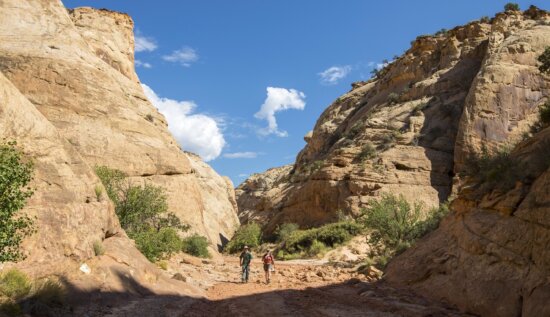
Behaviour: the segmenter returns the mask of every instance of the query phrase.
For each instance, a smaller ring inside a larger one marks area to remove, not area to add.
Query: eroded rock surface
[[[339,213],[357,215],[374,198],[385,192],[404,195],[409,201],[421,201],[428,207],[444,202],[456,188],[453,184],[467,157],[473,153],[480,153],[483,143],[490,149],[509,143],[517,142],[537,117],[538,108],[548,94],[549,84],[538,71],[536,58],[550,42],[550,28],[547,24],[548,14],[544,11],[533,8],[525,12],[502,12],[489,22],[476,21],[435,36],[420,36],[412,43],[412,47],[382,70],[376,78],[365,82],[354,83],[352,91],[340,97],[323,112],[312,131],[305,136],[307,144],[298,156],[296,162],[286,175],[277,175],[275,183],[272,170],[252,177],[238,186],[237,197],[242,221],[253,219],[264,223],[266,232],[271,233],[280,223],[293,222],[308,227],[336,220]]]
[[[36,0],[20,1],[10,0],[2,2],[2,19],[0,23],[0,70],[58,131],[62,139],[67,140],[88,166],[103,165],[125,171],[135,183],[147,181],[165,188],[168,194],[169,210],[194,227],[194,231],[207,236],[214,245],[222,245],[222,240],[230,238],[238,225],[234,201],[227,193],[233,188],[205,164],[197,162],[191,163],[189,157],[180,148],[167,128],[166,120],[146,98],[135,73],[133,62],[134,41],[132,32],[133,22],[127,15],[106,10],[83,8],[67,11],[59,0],[42,1]],[[205,186],[208,177],[215,178],[216,186]],[[200,165],[202,173],[196,173],[192,165]]]

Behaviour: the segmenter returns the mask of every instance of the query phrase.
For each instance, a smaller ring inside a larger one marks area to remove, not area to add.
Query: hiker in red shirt
[[[266,284],[270,283],[271,272],[274,271],[274,258],[271,251],[269,249],[266,254],[264,254],[262,258],[265,275],[266,280]]]

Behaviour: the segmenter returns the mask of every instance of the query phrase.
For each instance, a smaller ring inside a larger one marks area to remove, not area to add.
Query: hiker
[[[249,278],[250,267],[250,263],[252,258],[252,255],[249,250],[248,246],[244,246],[244,249],[240,256],[240,265],[242,268],[242,281],[243,283],[247,283]]]
[[[271,272],[274,271],[274,258],[272,254],[271,250],[267,250],[266,254],[262,257],[263,265],[265,274],[266,284],[270,283]]]

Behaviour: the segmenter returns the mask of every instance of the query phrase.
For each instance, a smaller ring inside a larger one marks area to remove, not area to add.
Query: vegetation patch
[[[0,315],[15,316],[19,316],[26,312],[32,315],[49,316],[57,315],[51,312],[50,308],[55,305],[63,304],[66,296],[65,287],[55,280],[47,278],[33,281],[30,280],[26,274],[16,269],[10,269],[0,273]]]
[[[510,2],[506,4],[505,3],[504,10],[507,11],[520,11],[520,7],[519,4]]]
[[[540,72],[543,73],[549,73],[550,71],[550,46],[548,47],[546,47],[545,50],[537,59],[541,64],[539,67]]]
[[[366,144],[362,146],[361,150],[358,154],[357,157],[360,161],[364,162],[364,161],[375,158],[377,155],[377,151],[375,147],[371,142],[367,142]]]
[[[511,147],[503,147],[494,153],[490,153],[484,146],[480,155],[473,155],[467,159],[465,174],[480,185],[480,193],[484,194],[497,189],[499,190],[506,191],[513,188],[516,182],[522,178],[522,165],[520,161],[511,155]]]
[[[431,209],[427,212],[423,212],[423,205],[419,203],[410,204],[403,196],[396,196],[392,194],[384,194],[380,200],[372,200],[369,207],[363,211],[363,214],[358,221],[371,230],[369,242],[374,245],[381,245],[382,251],[375,259],[378,267],[383,269],[390,258],[402,252],[408,248],[418,239],[437,228],[442,218],[447,214],[449,210],[447,205],[442,205],[438,208]]]
[[[320,227],[303,230],[293,230],[285,239],[281,240],[281,245],[276,257],[287,260],[302,257],[313,257],[323,253],[330,248],[335,247],[349,241],[352,237],[361,233],[363,229],[361,225],[353,221],[343,221],[324,225]]]
[[[187,231],[190,227],[182,223],[174,214],[169,212],[165,194],[162,188],[151,184],[133,185],[125,181],[126,175],[121,171],[103,166],[99,166],[94,169],[103,184],[109,197],[115,205],[115,211],[122,226],[130,238],[135,240],[137,248],[152,262],[168,257],[182,249],[182,240],[179,236],[179,233]]]
[[[235,253],[239,252],[243,250],[244,246],[248,246],[250,248],[254,248],[258,247],[261,243],[262,239],[262,234],[260,225],[256,223],[252,223],[243,225],[238,229],[233,237],[229,243],[225,246],[224,250],[229,253]]]
[[[104,255],[105,251],[104,247],[101,241],[96,241],[93,243],[93,247],[94,253],[97,257],[98,256]]]
[[[210,258],[211,254],[209,253],[208,248],[209,243],[206,237],[198,235],[199,234],[195,234],[182,240],[182,251],[186,253],[197,257],[206,258]]]
[[[20,250],[20,245],[23,239],[34,232],[33,223],[33,219],[17,213],[25,206],[28,198],[32,196],[33,190],[28,186],[32,179],[33,169],[33,165],[31,161],[26,158],[15,142],[8,142],[0,145],[0,194],[0,235],[0,262],[23,260],[24,256]]]

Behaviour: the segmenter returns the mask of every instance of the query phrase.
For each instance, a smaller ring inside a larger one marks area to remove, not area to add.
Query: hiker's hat
[[[244,248],[244,249],[248,249],[249,247],[245,245]]]

